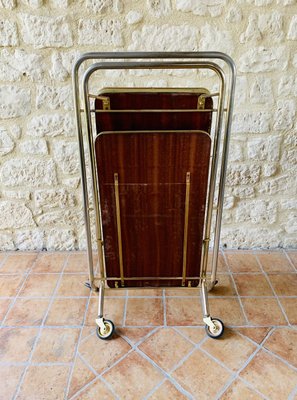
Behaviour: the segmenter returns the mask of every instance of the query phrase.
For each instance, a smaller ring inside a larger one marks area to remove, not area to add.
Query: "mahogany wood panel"
[[[189,171],[191,175],[190,190],[187,259],[187,276],[199,276],[206,194],[211,140],[208,135],[200,132],[165,132],[145,133],[140,132],[104,134],[98,136],[95,143],[98,171],[107,277],[120,277],[119,251],[117,230],[114,173],[118,173],[124,272],[125,277],[162,276],[167,277],[182,276],[186,186],[186,175]],[[148,280],[144,281],[125,281],[125,286],[170,286],[181,285],[181,281]],[[199,281],[192,281],[192,285],[197,285]],[[115,282],[108,281],[112,288]]]
[[[106,112],[102,113],[96,113],[96,123],[97,133],[104,131],[147,130],[203,130],[210,133],[211,121],[211,112],[165,112],[160,113],[152,112],[140,112],[110,113]],[[110,98],[110,106],[112,110],[133,109],[137,110],[146,109],[184,109],[197,109],[197,104],[200,93],[154,93],[143,93],[139,92],[123,93],[117,93],[107,92],[102,95]],[[206,98],[205,109],[212,109],[213,103],[211,98]],[[102,100],[96,98],[95,103],[95,109],[102,109]]]
[[[199,93],[164,93],[160,92],[145,93],[137,92],[117,93],[107,92],[103,95],[110,97],[111,110],[136,109],[140,112],[108,113],[96,113],[96,125],[97,133],[109,131],[120,131],[112,134],[103,133],[96,138],[95,144],[102,217],[106,271],[107,277],[120,277],[119,248],[117,230],[114,173],[118,173],[124,272],[124,277],[156,277],[156,279],[131,281],[125,280],[125,286],[181,286],[181,280],[157,280],[159,276],[168,277],[182,276],[185,209],[186,185],[186,173],[191,173],[187,257],[187,276],[199,276],[207,189],[211,140],[207,134],[199,132],[185,132],[189,130],[201,130],[210,133],[211,123],[211,112],[196,113],[190,112],[142,112],[141,109],[196,109]],[[95,99],[95,109],[102,109],[102,100]],[[212,108],[212,99],[207,97],[205,107]],[[115,282],[108,280],[109,287],[114,287]],[[191,281],[192,286],[198,285],[199,280]],[[158,132],[142,132],[145,130],[154,130]]]

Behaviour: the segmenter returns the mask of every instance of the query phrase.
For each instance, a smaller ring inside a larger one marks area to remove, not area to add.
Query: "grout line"
[[[33,268],[37,260],[37,256],[28,270],[28,271],[21,275],[25,276],[24,277],[24,279],[19,289],[16,294],[13,298],[13,300],[10,304],[0,325],[0,329],[1,328],[3,327],[9,313],[14,306],[18,298],[20,293],[25,285],[26,282],[29,276],[30,272]]]
[[[297,391],[297,384],[296,386],[292,391],[288,397],[288,400],[292,400],[296,399]]]
[[[112,385],[108,382],[101,376],[99,376],[99,380],[107,386],[107,387],[114,396],[116,400],[121,400],[120,398],[115,391]]]
[[[295,267],[294,263],[291,259],[289,255],[288,256],[287,251],[283,250],[283,252],[286,257],[290,263],[296,273],[297,271],[297,267]]]
[[[190,400],[194,400],[194,397],[188,392],[177,382],[170,376],[162,380],[142,399],[145,400],[149,400],[150,397],[167,381],[171,383],[179,392],[185,396]]]
[[[22,385],[24,381],[25,376],[29,366],[31,363],[35,349],[39,340],[47,317],[55,298],[55,293],[57,292],[61,279],[62,279],[63,271],[67,264],[67,262],[69,258],[69,253],[65,258],[64,263],[62,269],[60,273],[60,276],[57,281],[54,289],[52,295],[51,299],[49,303],[38,332],[33,344],[29,359],[28,360],[28,364],[25,368],[21,376],[17,386],[14,394],[13,399],[14,400],[16,399],[18,395]]]
[[[135,346],[135,348],[141,344],[147,339],[160,329],[163,327],[150,327],[153,328],[152,331],[148,332],[145,336],[140,339],[134,344],[132,342],[129,338],[128,336],[124,335],[119,335],[125,340],[126,340],[129,345],[134,348]]]
[[[123,315],[122,322],[122,326],[125,327],[126,322],[127,310],[128,298],[127,289],[126,292],[124,306]]]
[[[257,253],[255,256],[259,266],[261,269],[265,277],[268,282],[271,289],[275,297],[278,304],[285,319],[289,327],[290,326],[291,326],[290,322],[282,305],[270,280],[269,275],[265,272],[263,267],[257,255]]]
[[[165,289],[163,289],[162,297],[163,305],[163,321],[165,328],[167,325],[167,304],[166,300]]]
[[[82,325],[45,325],[41,327],[38,325],[13,325],[9,326],[8,325],[1,327],[2,330],[9,329],[20,329],[18,328],[27,329],[33,329],[31,328],[39,329],[37,328],[46,329],[59,329],[63,328],[68,329],[80,329]],[[166,325],[168,326],[162,325],[154,326],[150,325],[138,326],[126,325],[125,328],[149,328],[153,329],[166,328],[174,328],[172,329],[184,328],[203,329],[205,325]],[[250,328],[284,328],[297,329],[297,324],[289,326],[285,325],[252,325],[246,326],[248,325],[228,325],[227,327],[231,329]],[[90,334],[83,338],[81,342],[85,341],[86,339],[94,334],[94,332],[90,333]],[[123,325],[117,325],[116,328],[123,328]],[[88,327],[86,324],[84,327]]]
[[[192,399],[192,397],[189,392],[186,391],[183,387],[179,385],[171,375],[171,372],[167,372],[161,367],[153,360],[142,351],[138,348],[135,349],[135,350],[139,355],[145,359],[162,374],[171,382],[176,386],[176,385],[181,387],[180,388],[179,390],[184,394],[186,394],[187,397]],[[193,354],[191,353],[196,349],[192,349],[189,354]],[[144,398],[146,399],[148,395]]]
[[[80,331],[73,358],[73,364],[71,368],[70,367],[70,371],[67,383],[65,394],[65,399],[67,399],[70,388],[70,386],[72,379],[73,374],[75,366],[75,363],[78,356],[78,350],[80,343],[80,341],[82,334],[86,318],[88,310],[91,297],[91,293],[89,293],[89,297],[87,302],[85,308],[83,319],[81,326]]]
[[[143,400],[146,400],[150,398],[153,393],[154,393],[166,382],[167,378],[166,377],[164,378],[151,390],[150,390],[148,394],[143,397]]]
[[[252,384],[248,381],[240,376],[238,376],[238,379],[243,383],[249,388],[257,394],[262,398],[265,400],[271,400],[271,398],[269,398],[261,392]]]
[[[221,389],[221,391],[220,389],[216,395],[215,394],[214,400],[218,400],[221,399],[222,396],[228,389],[236,379],[234,372],[233,373],[230,377],[226,382]]]
[[[271,356],[275,357],[276,358],[280,361],[287,365],[288,367],[292,369],[296,372],[297,372],[297,367],[294,366],[280,356],[278,354],[274,353],[268,349],[263,346],[262,349],[265,353],[267,353]]]
[[[96,375],[94,379],[93,379],[84,386],[77,391],[77,392],[73,394],[69,400],[72,400],[80,394],[86,389],[97,381],[99,381],[100,380],[98,376]]]
[[[233,283],[240,307],[242,311],[246,324],[247,325],[249,325],[249,321],[246,314],[242,301],[237,288],[236,283],[234,279],[232,272],[231,275],[230,275],[232,283]],[[226,264],[230,271],[230,269],[229,264],[228,264],[226,256],[224,252],[222,252],[223,257]]]
[[[0,263],[0,272],[1,270],[1,269],[7,260],[9,256],[7,252]]]
[[[178,327],[172,327],[175,332],[176,332],[185,339],[193,345],[195,346],[201,342],[204,338],[200,341],[197,343],[196,343],[193,341],[178,329]],[[199,329],[201,330],[204,328],[202,327]],[[206,336],[206,333],[205,334]]]

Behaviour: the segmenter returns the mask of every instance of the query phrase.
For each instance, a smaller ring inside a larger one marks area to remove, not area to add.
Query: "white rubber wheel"
[[[115,328],[113,322],[109,320],[104,320],[105,330],[103,331],[98,325],[96,328],[96,333],[99,339],[106,340],[111,338],[114,332]]]
[[[209,337],[217,339],[218,338],[222,336],[224,331],[224,325],[222,321],[218,319],[212,319],[213,324],[214,322],[215,328],[215,329],[212,328],[207,325],[205,326],[206,332]]]

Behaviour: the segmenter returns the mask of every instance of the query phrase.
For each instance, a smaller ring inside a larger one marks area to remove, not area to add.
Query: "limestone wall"
[[[297,23],[297,0],[98,0],[0,0],[0,249],[34,249],[63,250],[83,248],[85,244],[77,145],[73,113],[71,78],[71,65],[78,54],[87,51],[145,50],[174,51],[216,50],[228,52],[234,59],[238,69],[237,93],[227,183],[222,235],[222,243],[230,247],[296,247],[297,226],[296,169]],[[121,85],[168,86],[199,85],[200,75],[169,73],[155,74],[138,73],[125,76],[120,73],[107,73],[101,79],[103,85]]]

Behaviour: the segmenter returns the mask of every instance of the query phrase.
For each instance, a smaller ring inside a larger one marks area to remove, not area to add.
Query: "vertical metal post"
[[[93,137],[91,116],[89,99],[88,86],[88,79],[84,79],[83,82],[84,97],[84,101],[86,117],[87,130],[88,138],[90,165],[92,173],[92,181],[93,197],[95,212],[96,239],[99,260],[99,270],[100,278],[105,277],[104,265],[103,254],[101,229],[100,212],[99,192],[98,187],[96,169],[96,165],[94,148]]]
[[[118,174],[114,172],[114,183],[115,191],[116,211],[117,230],[118,242],[119,262],[120,266],[120,270],[121,286],[124,287],[124,272],[123,263],[122,244],[121,223],[120,206],[119,191],[119,187]]]
[[[94,283],[94,270],[92,245],[91,234],[90,222],[89,203],[87,181],[86,172],[86,168],[83,137],[80,104],[79,92],[78,71],[80,64],[81,63],[77,63],[74,68],[73,75],[74,99],[75,108],[75,112],[77,127],[77,133],[79,146],[80,162],[80,166],[82,185],[83,198],[84,210],[84,219],[86,232],[87,244],[88,263],[89,269],[89,282],[92,290],[98,290]]]
[[[229,145],[230,139],[230,135],[232,120],[232,115],[234,103],[234,97],[236,78],[236,73],[234,63],[231,69],[231,75],[229,79],[230,83],[230,88],[228,96],[227,107],[227,112],[225,126],[225,131],[222,154],[221,169],[218,197],[216,216],[216,220],[214,236],[214,244],[212,264],[211,278],[210,283],[210,287],[214,286],[216,281],[217,267],[219,247],[221,227],[223,208],[225,185],[227,166]]]
[[[182,282],[182,286],[185,286],[186,275],[187,257],[187,251],[188,235],[188,231],[189,211],[190,189],[190,172],[187,172],[186,177],[186,187],[185,206],[185,210],[184,229],[183,250],[183,263]]]

